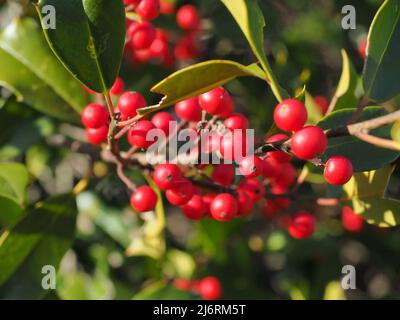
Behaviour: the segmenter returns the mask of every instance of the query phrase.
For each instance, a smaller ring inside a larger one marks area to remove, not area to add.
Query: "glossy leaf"
[[[185,68],[174,73],[153,87],[151,91],[165,96],[158,105],[140,109],[138,111],[139,115],[143,115],[163,109],[185,99],[201,94],[226,83],[238,77],[247,76],[254,76],[263,79],[264,77],[263,71],[259,68],[257,64],[253,64],[249,66],[245,66],[235,62],[227,60],[213,60],[204,62]]]
[[[388,100],[392,98],[400,93],[400,85],[398,78],[400,71],[400,4],[398,0],[386,0],[377,13],[370,28],[368,39],[368,46],[366,62],[363,74],[364,85],[366,93],[370,99],[380,102]]]
[[[41,281],[43,277],[42,270],[43,266],[49,265],[53,266],[57,269],[59,262],[71,245],[74,236],[77,211],[74,196],[70,194],[66,194],[51,198],[42,203],[37,204],[27,215],[24,219],[19,222],[15,227],[1,236],[0,241],[0,268],[2,271],[0,274],[0,299],[39,299],[44,297],[49,292],[43,289]]]
[[[400,201],[400,166],[396,165],[391,174],[387,183],[384,194],[384,198],[390,200]]]
[[[43,19],[42,8],[48,5],[54,6],[57,16],[57,24],[55,29],[45,28],[44,32],[49,43],[54,52],[67,69],[79,80],[85,85],[96,92],[104,92],[112,86],[118,75],[124,49],[126,27],[124,6],[122,1],[98,0],[39,0],[37,8],[40,17]]]
[[[353,208],[354,212],[362,216],[368,223],[384,227],[397,226],[400,222],[400,202],[383,199],[383,190],[384,190],[392,170],[391,166],[387,166],[379,170],[360,173],[356,174],[344,187],[348,199],[352,201]]]
[[[353,136],[343,136],[329,139],[328,149],[322,158],[325,162],[330,157],[334,155],[341,155],[350,159],[352,163],[355,172],[369,171],[374,170],[394,161],[399,156],[399,152],[378,147],[362,141]],[[329,129],[341,126],[350,120],[356,109],[342,109],[330,114],[321,120],[318,124],[322,129]],[[358,121],[359,122],[384,115],[386,112],[383,108],[377,107],[369,107],[364,109],[364,110]],[[390,139],[391,126],[387,125],[377,129],[371,130],[370,134],[383,138]]]

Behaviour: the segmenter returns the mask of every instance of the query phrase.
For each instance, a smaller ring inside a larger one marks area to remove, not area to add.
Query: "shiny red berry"
[[[176,104],[175,107],[175,111],[178,116],[179,117],[184,120],[197,122],[201,120],[201,114],[202,112],[197,97],[193,97],[182,101]]]
[[[160,0],[160,12],[161,14],[170,15],[174,14],[175,10],[175,2],[174,2],[170,0]]]
[[[194,189],[192,184],[189,181],[185,180],[183,181],[175,184],[177,185],[172,188],[167,190],[166,193],[166,197],[167,199],[172,205],[179,206],[185,205],[192,197],[194,193]]]
[[[211,217],[210,208],[212,201],[215,199],[216,195],[217,194],[207,194],[202,197],[204,203],[206,207],[206,214],[210,217]]]
[[[254,203],[257,202],[264,196],[265,192],[265,188],[263,183],[259,180],[255,178],[245,178],[239,185],[239,190],[242,190],[247,192]]]
[[[86,136],[89,142],[89,143],[97,145],[107,141],[108,131],[108,127],[106,126],[101,126],[103,127],[95,128],[87,128],[86,131]]]
[[[179,27],[185,30],[197,30],[199,27],[200,23],[200,19],[197,8],[195,6],[188,4],[188,5],[181,6],[177,12],[176,17],[177,23]]]
[[[152,117],[151,121],[155,127],[156,127],[161,130],[168,136],[170,131],[170,125],[173,125],[176,121],[174,117],[170,114],[166,112],[158,112]]]
[[[324,175],[325,179],[329,184],[336,185],[343,185],[347,183],[351,178],[353,174],[353,168],[352,164],[346,157],[340,156],[334,156],[329,158],[326,164],[324,171]]]
[[[163,190],[165,190],[176,187],[182,180],[183,179],[179,168],[176,164],[168,163],[164,163],[166,164],[161,164],[157,165],[153,173],[153,177],[154,181],[159,188]]]
[[[192,197],[186,204],[181,207],[185,216],[191,220],[197,221],[202,219],[205,215],[207,211],[207,207],[202,198],[200,195],[195,194]]]
[[[140,0],[140,1],[135,8],[136,13],[143,19],[146,20],[152,20],[156,18],[159,14],[160,13],[159,0]]]
[[[248,156],[242,159],[239,164],[239,169],[241,173],[244,177],[251,178],[257,177],[257,176],[261,175],[263,168],[262,160],[258,157],[253,155],[254,156]]]
[[[215,167],[213,172],[212,174],[212,178],[215,182],[220,184],[224,186],[227,186],[231,185],[235,177],[235,170],[233,166],[229,164],[220,164]]]
[[[220,153],[223,158],[228,161],[237,161],[247,156],[250,146],[250,144],[247,138],[246,134],[245,134],[239,130],[235,130],[235,132],[229,132],[221,137],[220,144]]]
[[[126,6],[131,5],[135,5],[141,0],[124,0],[124,5]]]
[[[237,215],[238,211],[238,203],[235,197],[228,193],[224,193],[216,196],[212,202],[210,206],[210,211],[213,218],[219,221],[229,221]]]
[[[110,90],[110,93],[113,95],[121,95],[124,91],[124,82],[121,77],[117,77],[113,85]]]
[[[144,212],[151,211],[155,208],[157,201],[157,195],[153,189],[148,186],[141,186],[136,189],[132,194],[130,201],[131,205],[136,212],[140,213]]]
[[[134,92],[126,92],[120,96],[117,106],[122,115],[129,119],[135,117],[137,114],[137,109],[143,108],[147,105],[146,101],[142,95],[138,93]]]
[[[222,291],[220,282],[217,278],[213,277],[209,277],[203,278],[199,283],[197,287],[197,289],[199,293],[204,300],[217,300],[221,298]]]
[[[315,104],[316,104],[320,111],[322,115],[325,115],[329,107],[329,102],[327,98],[323,96],[315,96],[314,99]]]
[[[140,22],[133,22],[129,27],[127,31],[128,37],[130,41],[133,48],[137,50],[148,49],[156,38],[156,31],[153,25],[145,20]]]
[[[278,162],[282,163],[290,161],[291,157],[290,155],[282,151],[270,151],[268,154],[269,156]],[[282,142],[288,139],[289,138],[287,135],[283,134],[275,134],[267,139],[266,142],[269,143],[279,142],[282,141]]]
[[[238,190],[237,192],[238,196],[237,200],[238,202],[238,216],[242,217],[247,215],[251,213],[254,207],[254,204],[248,192],[242,190]]]
[[[269,156],[268,156],[264,159],[263,160],[263,169],[262,173],[263,177],[271,179],[280,175],[282,171],[282,163],[281,163],[277,161],[273,158]]]
[[[101,105],[97,104],[89,104],[83,109],[81,118],[83,125],[87,128],[99,128],[107,125],[108,121],[108,113],[105,107]]]
[[[299,239],[304,239],[308,238],[314,233],[315,229],[315,218],[309,213],[305,211],[301,211],[294,215],[289,224],[288,229],[289,234],[294,238]]]
[[[284,163],[281,168],[281,172],[274,180],[274,184],[280,187],[281,188],[287,189],[289,187],[294,183],[296,179],[297,173],[294,167],[289,163]]]
[[[137,122],[128,133],[128,142],[133,146],[140,148],[146,149],[152,145],[155,141],[151,139],[149,135],[148,135],[150,131],[156,129],[156,128],[150,121],[146,120],[142,120],[138,122]]]
[[[264,201],[261,208],[261,211],[265,217],[270,218],[274,216],[279,210],[279,206],[277,205],[275,201],[268,199],[264,199]]]
[[[327,139],[325,134],[322,129],[316,126],[308,126],[298,131],[292,136],[291,141],[291,149],[295,156],[301,159],[306,160],[310,160],[322,155],[325,151],[327,147]]]
[[[362,59],[365,59],[367,56],[368,38],[369,37],[364,37],[360,42],[358,46],[358,50],[360,55]]]
[[[225,127],[233,131],[234,130],[245,130],[247,129],[249,124],[247,119],[244,115],[240,114],[233,114],[225,120],[224,125],[225,123]]]
[[[344,228],[348,231],[355,233],[361,232],[364,227],[364,220],[361,216],[357,214],[349,207],[343,207],[342,210],[342,224]]]
[[[202,109],[213,115],[219,115],[231,110],[233,110],[233,100],[230,95],[223,87],[218,87],[214,89],[199,96],[199,102]]]
[[[278,104],[274,112],[274,120],[279,129],[286,131],[297,131],[303,127],[307,120],[307,112],[306,108],[303,103],[295,99],[287,99]]]

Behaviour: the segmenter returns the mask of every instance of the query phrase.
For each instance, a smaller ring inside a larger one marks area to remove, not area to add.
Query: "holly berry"
[[[320,110],[322,115],[325,115],[329,107],[329,102],[327,98],[323,96],[315,96],[314,99],[314,101]]]
[[[108,127],[106,126],[101,126],[103,127],[95,128],[87,128],[86,131],[86,136],[89,142],[89,143],[97,145],[107,141],[108,131]]]
[[[343,207],[342,210],[342,224],[344,228],[348,231],[355,233],[361,232],[364,227],[364,221],[362,217],[357,214],[349,207]]]
[[[202,135],[201,138],[201,142],[202,152],[207,153],[211,153],[216,151],[220,149],[220,147],[221,135],[217,132],[213,131],[206,135]]]
[[[213,172],[212,174],[212,178],[215,182],[220,184],[224,186],[228,186],[231,185],[235,177],[235,170],[233,166],[228,164],[220,164],[215,167]]]
[[[156,38],[156,31],[153,25],[146,21],[141,21],[139,22],[133,22],[129,27],[127,31],[128,37],[130,39],[132,47],[137,50],[148,49]]]
[[[230,95],[223,87],[218,87],[210,91],[199,96],[199,102],[202,109],[213,115],[219,115],[225,112],[229,111],[233,109],[233,100]]]
[[[294,167],[289,163],[283,163],[281,167],[281,172],[273,181],[275,185],[280,187],[281,188],[286,189],[292,185],[295,181],[296,179],[297,173]]]
[[[160,13],[163,14],[167,15],[171,15],[174,13],[175,9],[175,2],[174,2],[170,0],[160,0]]]
[[[192,197],[194,193],[194,189],[192,184],[188,181],[186,180],[175,184],[177,185],[172,188],[167,190],[166,193],[166,197],[167,199],[172,205],[179,206],[185,205]]]
[[[181,207],[185,216],[191,220],[198,221],[196,220],[200,220],[203,218],[207,211],[207,207],[203,200],[201,196],[197,194],[196,194],[192,196],[192,197],[186,204]]]
[[[224,123],[226,128],[230,129],[231,131],[238,130],[246,130],[248,127],[248,121],[246,117],[244,115],[240,114],[236,113],[238,114],[234,114],[227,118]]]
[[[248,156],[241,160],[239,164],[239,169],[241,173],[244,177],[253,178],[258,176],[262,173],[263,167],[262,161],[259,157],[252,155],[254,156]]]
[[[150,47],[150,51],[153,58],[161,58],[161,59],[167,55],[169,51],[168,40],[168,38],[166,34],[163,30],[157,29],[156,32],[156,36]]]
[[[188,4],[181,7],[177,12],[176,18],[178,26],[185,30],[196,30],[199,28],[200,22],[200,18],[198,12],[198,11],[195,6],[191,5]]]
[[[179,168],[176,164],[168,163],[164,163],[166,164],[161,164],[157,165],[153,173],[153,179],[156,184],[160,189],[165,190],[173,188],[177,186],[182,180],[183,179]]]
[[[83,109],[82,113],[81,118],[83,125],[87,128],[91,128],[93,129],[102,127],[107,125],[108,121],[108,113],[105,107],[101,105],[97,104],[89,104]]]
[[[264,159],[263,160],[263,168],[262,173],[263,177],[271,179],[272,178],[279,176],[282,171],[282,163],[281,163],[277,161],[273,158],[269,156],[268,156]]]
[[[135,8],[136,13],[143,19],[146,20],[152,20],[156,18],[159,15],[160,11],[159,4],[159,0],[140,0],[140,1]]]
[[[259,180],[255,178],[245,178],[239,185],[239,189],[237,190],[241,190],[247,192],[254,203],[257,202],[264,196],[265,192],[265,188],[263,183]]]
[[[131,197],[130,202],[134,210],[139,213],[150,211],[151,211],[155,208],[157,201],[157,195],[153,189],[148,186],[143,186],[139,187],[133,192]]]
[[[193,34],[187,34],[179,40],[174,49],[174,53],[175,57],[178,61],[184,61],[189,60],[195,58],[199,55],[199,49],[197,45],[196,40]]]
[[[288,229],[289,234],[294,238],[299,239],[305,239],[309,237],[314,233],[315,229],[315,218],[309,213],[305,211],[301,211],[294,215],[289,224]]]
[[[325,179],[329,184],[336,185],[343,185],[347,183],[351,178],[353,174],[353,168],[352,164],[346,157],[340,156],[334,156],[329,158],[326,164],[324,171],[324,175]]]
[[[228,161],[236,161],[246,156],[250,147],[249,143],[248,143],[246,135],[242,133],[241,134],[236,131],[234,133],[230,132],[221,137],[220,144],[220,153],[223,158]]]
[[[210,277],[203,278],[199,283],[197,286],[197,290],[204,300],[216,300],[220,299],[222,292],[220,281],[217,278],[209,276]]]
[[[153,123],[147,120],[141,120],[135,124],[129,132],[128,135],[128,142],[133,146],[140,148],[146,149],[152,145],[155,141],[153,141],[149,138],[147,136],[149,132],[150,131],[157,128],[153,125]]]
[[[175,279],[174,278],[173,284],[175,288],[182,291],[186,291],[190,290],[192,286],[192,282],[190,280],[179,278]]]
[[[358,48],[359,54],[364,61],[367,56],[368,38],[369,37],[365,37],[359,42]]]
[[[269,156],[278,162],[282,163],[290,161],[291,157],[290,155],[282,151],[270,151],[268,154]],[[283,134],[275,134],[267,139],[266,141],[267,143],[271,143],[288,140],[289,138],[287,135]]]
[[[124,5],[127,6],[131,5],[135,5],[141,0],[124,0]]]
[[[251,213],[254,207],[254,204],[248,192],[247,192],[243,190],[239,190],[237,191],[238,195],[238,199],[237,197],[238,205],[238,216],[240,216],[242,217],[247,215]]]
[[[122,79],[123,78],[117,77],[113,85],[110,90],[110,93],[113,95],[121,95],[124,91],[124,83]]]
[[[278,104],[274,112],[274,120],[279,129],[286,131],[297,131],[303,127],[307,120],[307,112],[306,108],[303,103],[295,99],[287,99]]]
[[[184,100],[180,102],[175,105],[175,111],[178,116],[179,117],[184,120],[197,122],[201,120],[201,114],[202,112],[197,97],[193,97],[186,100]]]
[[[292,136],[291,141],[291,149],[294,154],[299,158],[305,160],[310,160],[315,158],[321,155],[325,152],[327,145],[327,139],[322,129],[316,126],[308,126],[298,131]]]
[[[155,127],[161,130],[165,133],[166,136],[168,136],[170,131],[170,124],[174,123],[175,122],[175,118],[170,114],[166,112],[158,112],[152,117],[151,121]]]
[[[224,193],[216,196],[212,202],[210,206],[210,212],[213,218],[219,221],[229,221],[237,215],[238,211],[238,203],[235,197],[228,193]]]
[[[147,103],[143,96],[141,94],[134,92],[126,92],[120,96],[117,106],[121,114],[128,119],[131,118],[135,117],[137,114],[137,109],[141,108],[146,107]]]

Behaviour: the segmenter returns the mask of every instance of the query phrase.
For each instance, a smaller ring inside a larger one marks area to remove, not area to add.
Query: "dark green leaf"
[[[397,78],[400,72],[400,2],[397,0],[386,0],[377,13],[371,26],[369,34],[369,42],[366,62],[363,74],[364,85],[366,93],[370,99],[380,102],[388,100],[400,93],[400,83]]]
[[[97,0],[40,0],[37,7],[39,15],[43,19],[42,8],[48,5],[54,6],[57,16],[57,24],[55,29],[44,29],[46,37],[53,51],[68,70],[87,87],[98,92],[104,92],[112,86],[119,72],[125,41],[126,22],[123,1]]]
[[[347,136],[329,139],[328,149],[322,158],[325,162],[330,157],[336,155],[341,155],[345,156],[351,160],[355,172],[369,171],[380,168],[386,164],[393,162],[399,155],[399,153],[392,150],[380,148],[360,140],[353,136]],[[346,123],[350,120],[356,109],[342,109],[330,114],[321,120],[318,124],[322,129],[329,129],[344,125]],[[378,117],[387,113],[384,108],[376,107],[369,107],[364,109],[364,110],[358,121],[366,120]],[[371,131],[371,134],[383,138],[390,139],[391,126],[388,125]]]
[[[388,182],[385,189],[384,196],[385,199],[392,200],[400,201],[400,169],[399,165],[396,165],[393,171],[390,175]]]

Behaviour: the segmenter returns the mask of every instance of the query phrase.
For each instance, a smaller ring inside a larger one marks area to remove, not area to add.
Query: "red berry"
[[[314,233],[315,229],[315,218],[309,213],[305,211],[301,211],[294,215],[290,222],[289,226],[288,227],[288,231],[291,236],[297,239],[304,239],[309,237]]]
[[[140,22],[133,22],[129,27],[127,31],[128,37],[131,42],[132,47],[137,50],[148,49],[156,38],[156,31],[153,25],[145,20]]]
[[[124,91],[124,83],[122,79],[123,78],[117,77],[113,85],[110,90],[110,93],[113,95],[121,95]]]
[[[303,103],[295,99],[288,99],[283,101],[275,108],[274,115],[274,120],[279,129],[286,131],[297,131],[303,127],[307,120],[307,111]]]
[[[153,189],[148,186],[142,186],[138,188],[132,193],[132,195],[130,201],[131,204],[134,210],[139,213],[150,211],[151,211],[155,208],[157,201],[157,195]]]
[[[208,134],[202,134],[201,137],[201,142],[202,152],[207,153],[211,153],[216,151],[220,149],[221,136],[218,132],[213,131]]]
[[[193,185],[188,181],[186,180],[176,184],[173,189],[168,189],[166,192],[166,197],[167,199],[172,205],[179,206],[185,205],[192,197],[194,193]]]
[[[362,217],[358,215],[349,207],[343,207],[342,210],[342,224],[345,229],[351,232],[356,233],[360,232],[363,229],[364,225],[364,221]]]
[[[263,168],[262,160],[259,157],[255,156],[248,156],[246,157],[240,161],[239,165],[239,169],[242,175],[245,177],[251,178],[259,176],[262,172]]]
[[[108,131],[108,127],[106,126],[101,126],[103,127],[95,128],[87,128],[86,131],[86,135],[89,142],[89,143],[94,144],[100,144],[107,141]]]
[[[170,123],[172,126],[175,121],[175,118],[170,114],[166,112],[158,112],[153,116],[151,121],[155,127],[161,130],[168,136],[170,131]]]
[[[156,36],[150,47],[150,51],[152,55],[153,58],[162,58],[167,55],[169,50],[168,41],[168,37],[165,31],[161,29],[157,29],[156,32]]]
[[[197,97],[193,97],[186,100],[184,100],[180,102],[175,105],[175,111],[178,116],[179,117],[184,120],[192,121],[196,122],[201,120],[201,114],[202,112]]]
[[[322,115],[325,115],[329,107],[329,102],[326,97],[322,96],[315,96],[314,99],[314,101],[320,110]]]
[[[257,202],[264,196],[265,192],[265,188],[262,182],[259,180],[255,178],[245,178],[239,185],[239,190],[242,190],[247,192],[254,203]]]
[[[265,217],[270,218],[274,216],[279,210],[279,206],[273,201],[269,199],[265,199],[262,206],[261,211]]]
[[[280,175],[282,171],[282,163],[279,162],[272,158],[273,157],[267,156],[263,161],[263,168],[262,175],[266,178],[272,178],[276,177]]]
[[[210,91],[199,96],[199,102],[202,109],[213,115],[219,115],[225,112],[229,111],[233,109],[233,100],[228,92],[222,87],[218,87]]]
[[[183,5],[177,12],[176,18],[178,26],[185,30],[197,30],[199,27],[200,23],[200,19],[197,8],[195,6],[191,5]]]
[[[124,0],[124,5],[126,6],[131,5],[135,5],[141,0]]]
[[[224,123],[226,128],[230,129],[232,131],[236,129],[237,130],[246,130],[248,127],[248,121],[246,117],[244,115],[240,114],[233,114],[233,115],[226,119]]]
[[[99,128],[107,125],[108,121],[108,113],[106,109],[102,105],[96,104],[89,104],[83,109],[81,118],[83,125],[87,128]]]
[[[157,128],[149,121],[147,120],[141,120],[135,124],[129,132],[128,135],[128,140],[131,145],[140,148],[146,149],[152,145],[155,141],[152,141],[149,136],[149,139],[147,136],[150,131]]]
[[[147,103],[143,96],[141,94],[133,92],[126,92],[120,96],[117,106],[122,115],[129,119],[135,117],[137,114],[137,109],[141,108],[146,107]]]
[[[175,9],[175,2],[174,2],[170,0],[160,0],[160,13],[167,15],[171,15],[174,13]]]
[[[235,170],[233,166],[228,164],[220,164],[215,167],[213,172],[212,174],[212,178],[215,182],[220,184],[224,186],[229,186],[233,181],[235,177]]]
[[[201,295],[204,300],[216,300],[220,299],[222,292],[220,281],[216,278],[211,276],[209,277],[203,278],[197,286],[199,294]]]
[[[240,216],[242,217],[247,215],[251,213],[254,207],[254,204],[248,192],[241,190],[239,190],[237,191],[238,195],[238,216]]]
[[[159,15],[160,11],[159,4],[159,0],[141,0],[135,8],[136,13],[143,19],[146,20],[150,20],[154,19]]]
[[[185,216],[191,220],[197,221],[202,219],[206,213],[207,207],[202,198],[200,195],[195,194],[192,197],[186,204],[181,207]]]
[[[286,189],[292,185],[295,181],[296,179],[297,173],[294,167],[289,163],[285,163],[283,164],[282,165],[281,172],[274,180],[274,184],[282,188]]]
[[[207,194],[202,197],[204,203],[206,207],[206,214],[211,217],[210,211],[210,207],[213,200],[215,199],[216,195],[217,194]]]
[[[301,159],[306,160],[310,160],[315,158],[321,155],[325,152],[327,145],[327,139],[322,129],[316,126],[308,126],[298,131],[292,136],[291,141],[291,149],[295,156]]]
[[[291,157],[290,155],[282,151],[272,151],[268,153],[269,156],[278,162],[282,163],[290,161]],[[267,139],[266,141],[267,143],[271,143],[288,140],[289,138],[287,135],[283,134],[275,134]]]
[[[343,185],[348,182],[351,178],[353,174],[353,169],[352,164],[346,157],[340,156],[334,156],[329,158],[326,164],[324,171],[324,175],[325,179],[329,184],[336,185]]]
[[[174,49],[174,53],[175,57],[178,61],[183,61],[192,59],[196,58],[199,54],[199,49],[197,45],[195,37],[191,34],[187,34],[179,40]]]
[[[229,221],[237,215],[238,211],[238,203],[236,199],[232,195],[227,193],[223,193],[216,196],[212,202],[210,206],[210,211],[213,218],[219,221]]]
[[[367,55],[368,39],[368,37],[364,37],[360,42],[358,46],[358,50],[360,55],[362,59],[365,59]]]
[[[176,187],[182,180],[183,179],[179,168],[176,164],[168,163],[164,163],[166,164],[161,164],[157,165],[154,171],[153,176],[154,181],[159,188],[163,190],[165,190]]]
[[[174,287],[178,289],[179,290],[183,291],[187,291],[191,289],[192,285],[191,281],[186,279],[178,278],[176,279],[174,279],[173,283]]]
[[[239,130],[235,130],[235,132],[229,132],[221,137],[220,146],[220,153],[223,158],[228,161],[236,161],[241,159],[247,155],[250,145],[245,134]]]

